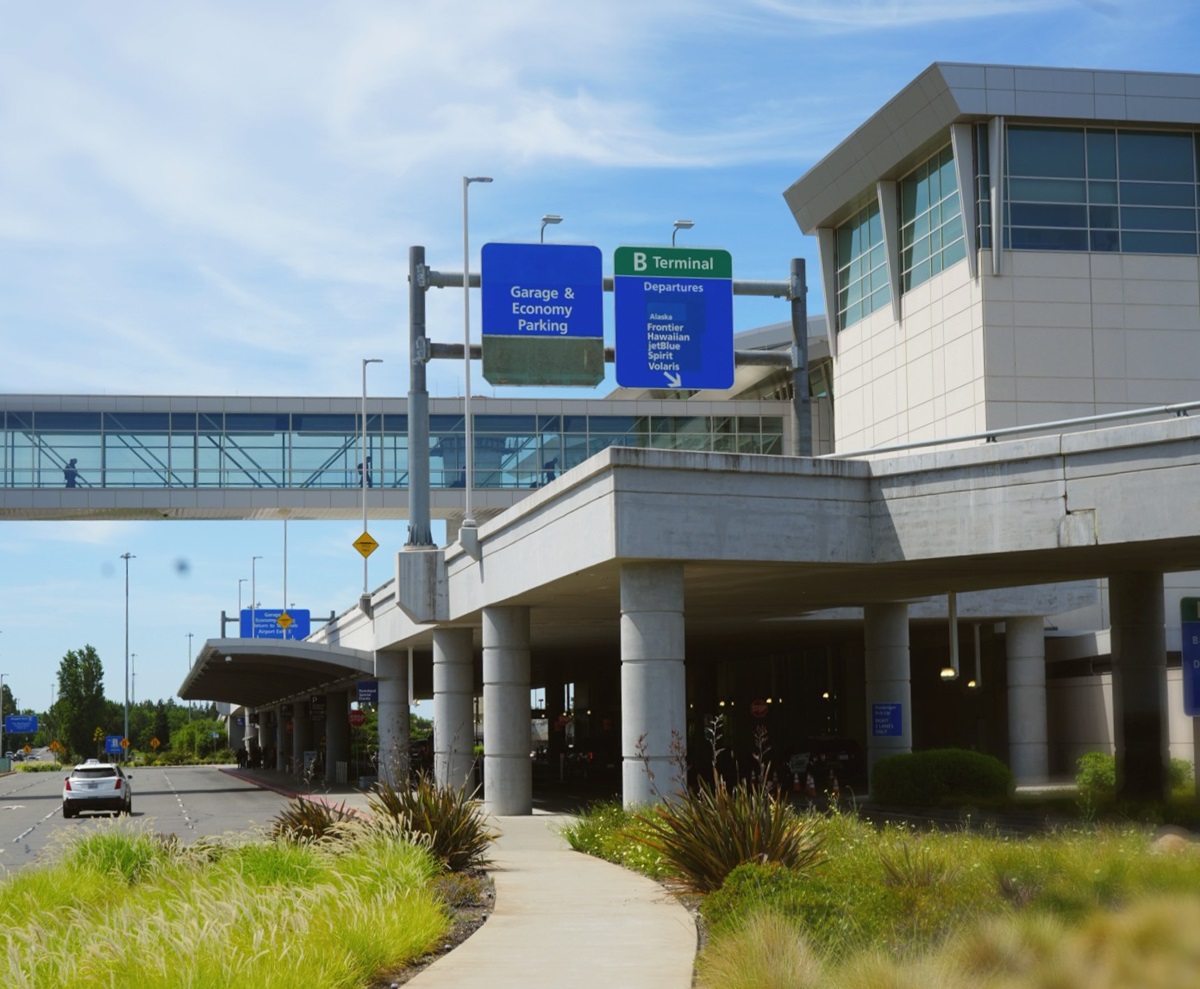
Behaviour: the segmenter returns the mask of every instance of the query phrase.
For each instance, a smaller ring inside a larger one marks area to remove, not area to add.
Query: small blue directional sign
[[[1181,600],[1181,622],[1182,642],[1181,663],[1185,714],[1192,717],[1200,716],[1200,598],[1186,597]]]
[[[4,718],[5,724],[4,730],[7,734],[35,733],[38,731],[38,715],[9,715]]]
[[[108,754],[121,754],[123,750],[121,745],[122,735],[107,735],[105,738],[105,747],[104,751]]]
[[[877,737],[898,737],[903,735],[902,722],[902,705],[898,703],[877,703],[872,705],[872,736]]]
[[[255,638],[301,640],[309,636],[311,629],[311,614],[309,609],[287,609],[286,613],[291,619],[290,623],[285,622],[286,626],[280,624],[279,620],[284,613],[283,609],[243,609],[240,614],[240,638]]]
[[[489,335],[546,337],[603,337],[603,290],[602,255],[599,247],[588,245],[489,243],[482,247],[481,258],[482,334]]]
[[[614,269],[616,375],[619,386],[644,388],[729,389],[734,383],[732,256],[725,250],[655,247],[621,247],[615,252]]]
[[[357,684],[357,699],[359,703],[378,703],[378,681],[359,681]]]

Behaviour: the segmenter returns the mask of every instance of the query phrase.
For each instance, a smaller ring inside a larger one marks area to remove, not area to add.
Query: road
[[[175,834],[186,844],[205,836],[245,831],[257,825],[266,825],[289,801],[284,796],[254,787],[212,767],[135,767],[131,772],[133,813],[130,819],[91,812],[67,821],[61,815],[62,783],[68,771],[34,773],[14,772],[0,777],[0,873],[14,871],[50,855],[64,836],[114,820],[125,826]]]

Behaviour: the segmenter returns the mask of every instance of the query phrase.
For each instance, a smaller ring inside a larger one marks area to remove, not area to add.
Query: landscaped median
[[[0,983],[7,989],[44,989],[52,986],[222,989],[239,984],[260,989],[359,987],[376,984],[381,973],[398,972],[447,943],[455,902],[484,884],[467,873],[484,863],[491,838],[477,805],[464,794],[442,794],[425,782],[419,794],[392,799],[368,821],[335,807],[297,800],[263,832],[183,845],[176,838],[111,822],[72,835],[49,864],[20,871],[0,884]]]
[[[1200,844],[1178,828],[1165,836],[1147,825],[1079,823],[1017,838],[992,828],[970,831],[968,815],[954,831],[870,822],[851,811],[820,814],[794,808],[763,783],[726,784],[717,778],[662,804],[631,813],[612,803],[595,806],[562,832],[573,848],[631,867],[689,895],[701,921],[702,947],[697,962],[697,985],[703,989],[1017,989],[1022,986],[1074,989],[1183,989],[1200,986]]]

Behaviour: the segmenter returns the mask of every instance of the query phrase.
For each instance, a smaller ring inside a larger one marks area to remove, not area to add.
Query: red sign
[[[360,727],[365,724],[366,718],[365,712],[360,709],[354,709],[349,712],[349,722],[352,727]]]
[[[765,718],[769,709],[766,701],[762,699],[756,699],[750,703],[750,712],[753,717],[758,718]]]

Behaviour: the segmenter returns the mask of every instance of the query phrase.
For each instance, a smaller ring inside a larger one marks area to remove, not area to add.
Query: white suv
[[[64,818],[73,818],[82,810],[106,810],[129,815],[132,811],[132,794],[129,778],[118,764],[102,763],[95,759],[90,759],[76,766],[64,782],[62,798],[62,814]]]

